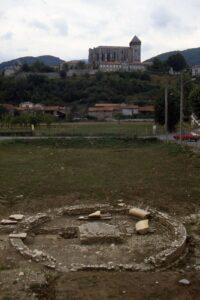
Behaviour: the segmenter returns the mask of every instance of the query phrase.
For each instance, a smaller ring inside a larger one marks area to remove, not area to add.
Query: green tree
[[[21,68],[22,72],[30,72],[30,68],[28,64],[26,63],[24,63]]]
[[[67,75],[65,70],[61,70],[59,73],[61,78],[64,79],[65,79]]]
[[[62,66],[62,70],[66,71],[66,73],[69,69],[69,67],[68,63],[64,63]]]
[[[0,105],[0,120],[7,114],[7,110],[4,106]]]
[[[77,69],[82,69],[80,70],[86,69],[87,66],[86,65],[85,61],[79,61],[77,64]]]
[[[152,67],[151,65],[149,69],[152,71],[159,72],[163,72],[167,71],[167,67],[166,62],[162,62],[159,58],[154,58],[153,61]]]
[[[180,107],[179,103],[180,101],[179,96],[176,91],[172,90],[170,90],[168,96],[168,130],[169,132],[173,132],[174,131],[176,126],[179,121]],[[161,96],[157,98],[155,105],[155,120],[158,124],[163,125],[165,124],[165,103],[164,90],[162,90],[162,95],[159,95]]]
[[[189,96],[190,101],[192,110],[192,112],[194,112],[197,117],[200,118],[200,86],[196,86],[191,92]]]
[[[170,56],[167,60],[166,62],[168,66],[173,68],[174,71],[179,72],[186,68],[187,67],[187,63],[183,55],[179,52],[175,54]]]

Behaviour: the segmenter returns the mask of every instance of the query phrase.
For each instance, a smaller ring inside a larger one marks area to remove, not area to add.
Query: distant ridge
[[[162,61],[164,61],[168,59],[168,57],[172,55],[177,53],[178,52],[182,53],[182,54],[185,58],[188,64],[189,65],[191,66],[196,65],[200,65],[200,47],[198,48],[193,48],[181,51],[176,50],[176,51],[167,52],[159,55],[147,60],[148,61],[152,61],[154,58],[158,58]]]
[[[34,56],[28,56],[19,58],[5,62],[1,63],[0,66],[0,70],[2,70],[5,68],[10,67],[16,64],[16,63],[20,63],[22,64],[26,63],[28,64],[32,64],[37,61],[40,61],[49,66],[55,66],[65,61],[57,57],[48,55],[43,55],[45,56],[32,57]]]

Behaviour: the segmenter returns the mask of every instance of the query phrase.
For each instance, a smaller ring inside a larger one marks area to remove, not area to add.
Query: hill
[[[176,50],[176,51],[167,52],[154,57],[146,61],[151,61],[155,58],[159,58],[162,61],[164,61],[168,59],[168,57],[179,52],[184,56],[188,64],[189,65],[191,66],[196,65],[200,65],[200,47],[198,48],[193,48],[181,51]]]
[[[46,56],[40,56],[36,57],[30,56],[18,58],[16,59],[1,63],[0,66],[0,70],[4,70],[3,69],[14,65],[18,63],[24,64],[25,63],[29,64],[30,65],[36,62],[36,61],[40,61],[49,66],[54,66],[58,65],[64,61],[57,57],[48,55],[44,55]]]

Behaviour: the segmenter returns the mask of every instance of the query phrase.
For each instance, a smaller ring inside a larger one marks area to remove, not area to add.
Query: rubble
[[[27,233],[23,233],[25,232],[21,233],[13,233],[9,234],[9,237],[12,238],[16,238],[25,239],[27,237]]]
[[[2,219],[1,222],[2,225],[13,225],[18,223],[18,222],[13,220],[7,219]]]
[[[147,211],[139,208],[131,208],[129,211],[129,215],[140,218],[142,219],[147,218],[150,216],[150,212]]]
[[[101,211],[96,211],[96,212],[89,214],[90,215],[87,217],[92,218],[98,219],[101,218]]]
[[[186,279],[181,279],[180,281],[179,279],[179,284],[184,285],[190,285],[190,281]]]
[[[20,214],[12,214],[14,215],[10,215],[9,218],[10,219],[18,221],[22,220],[24,217],[24,215]]]

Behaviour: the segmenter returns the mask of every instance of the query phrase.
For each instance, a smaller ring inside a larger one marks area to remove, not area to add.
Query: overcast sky
[[[126,46],[135,34],[142,40],[142,56],[143,60],[160,53],[172,50],[200,47],[200,0],[0,0],[0,62],[19,57],[24,56],[54,55],[66,60],[81,58],[87,58],[88,54],[88,48],[100,45],[118,45]]]

